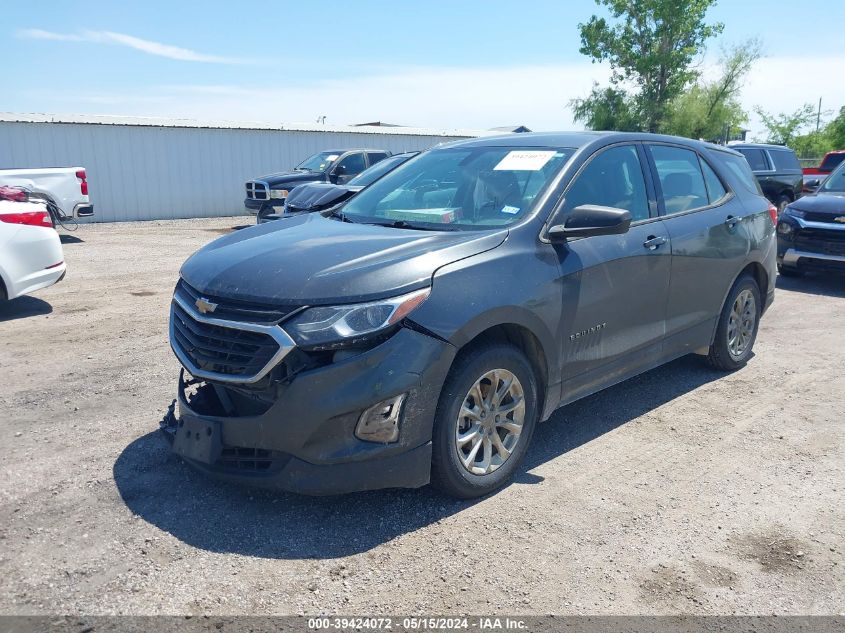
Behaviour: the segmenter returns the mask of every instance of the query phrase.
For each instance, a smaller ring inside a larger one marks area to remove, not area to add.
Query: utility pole
[[[817,117],[816,133],[820,132],[819,131],[820,125],[820,120],[822,103],[822,99],[820,96],[819,103]]]

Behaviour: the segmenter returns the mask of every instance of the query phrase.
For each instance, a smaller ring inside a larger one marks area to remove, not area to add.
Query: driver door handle
[[[649,250],[656,250],[660,246],[664,244],[669,240],[664,236],[649,236],[643,244],[644,247]]]

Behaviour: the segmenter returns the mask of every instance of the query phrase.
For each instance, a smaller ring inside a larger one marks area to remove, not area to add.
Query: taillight
[[[0,199],[8,200],[18,202],[27,202],[27,192],[24,190],[16,187],[0,186]]]
[[[778,213],[778,209],[772,204],[771,203],[768,209],[768,212],[772,221],[773,225],[777,225]]]
[[[6,223],[53,228],[53,222],[48,212],[44,211],[38,211],[34,212],[12,213],[4,214],[0,214],[0,221]]]
[[[88,196],[88,184],[86,179],[87,177],[85,169],[81,169],[76,171],[76,177],[81,180],[80,186],[81,194]]]

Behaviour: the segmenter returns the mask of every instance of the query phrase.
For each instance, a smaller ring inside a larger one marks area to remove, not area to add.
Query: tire
[[[537,383],[535,374],[525,355],[514,346],[503,343],[488,343],[469,348],[458,356],[444,384],[436,411],[433,434],[431,483],[438,490],[453,497],[471,499],[491,493],[509,482],[524,458],[539,416]],[[500,399],[491,397],[491,384],[498,384]],[[459,432],[465,437],[462,443],[458,436]],[[471,411],[473,415],[459,415]]]
[[[779,264],[777,268],[779,274],[785,277],[804,277],[804,271],[793,267],[788,266],[784,266]]]
[[[786,208],[792,201],[787,195],[780,195],[775,202],[777,209],[778,216],[780,216]]]
[[[760,290],[755,280],[749,276],[742,276],[737,281],[729,293],[721,312],[714,340],[705,361],[713,368],[724,371],[734,371],[744,366],[750,358],[758,330],[762,306]],[[753,316],[753,323],[748,322]],[[751,306],[748,302],[750,297]]]

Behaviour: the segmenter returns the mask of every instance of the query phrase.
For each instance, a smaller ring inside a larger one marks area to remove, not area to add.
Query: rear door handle
[[[730,215],[726,218],[725,223],[728,227],[729,228],[734,228],[737,223],[739,222],[740,218]]]
[[[644,247],[649,250],[656,250],[660,246],[667,242],[667,238],[664,236],[649,236],[643,244]]]

